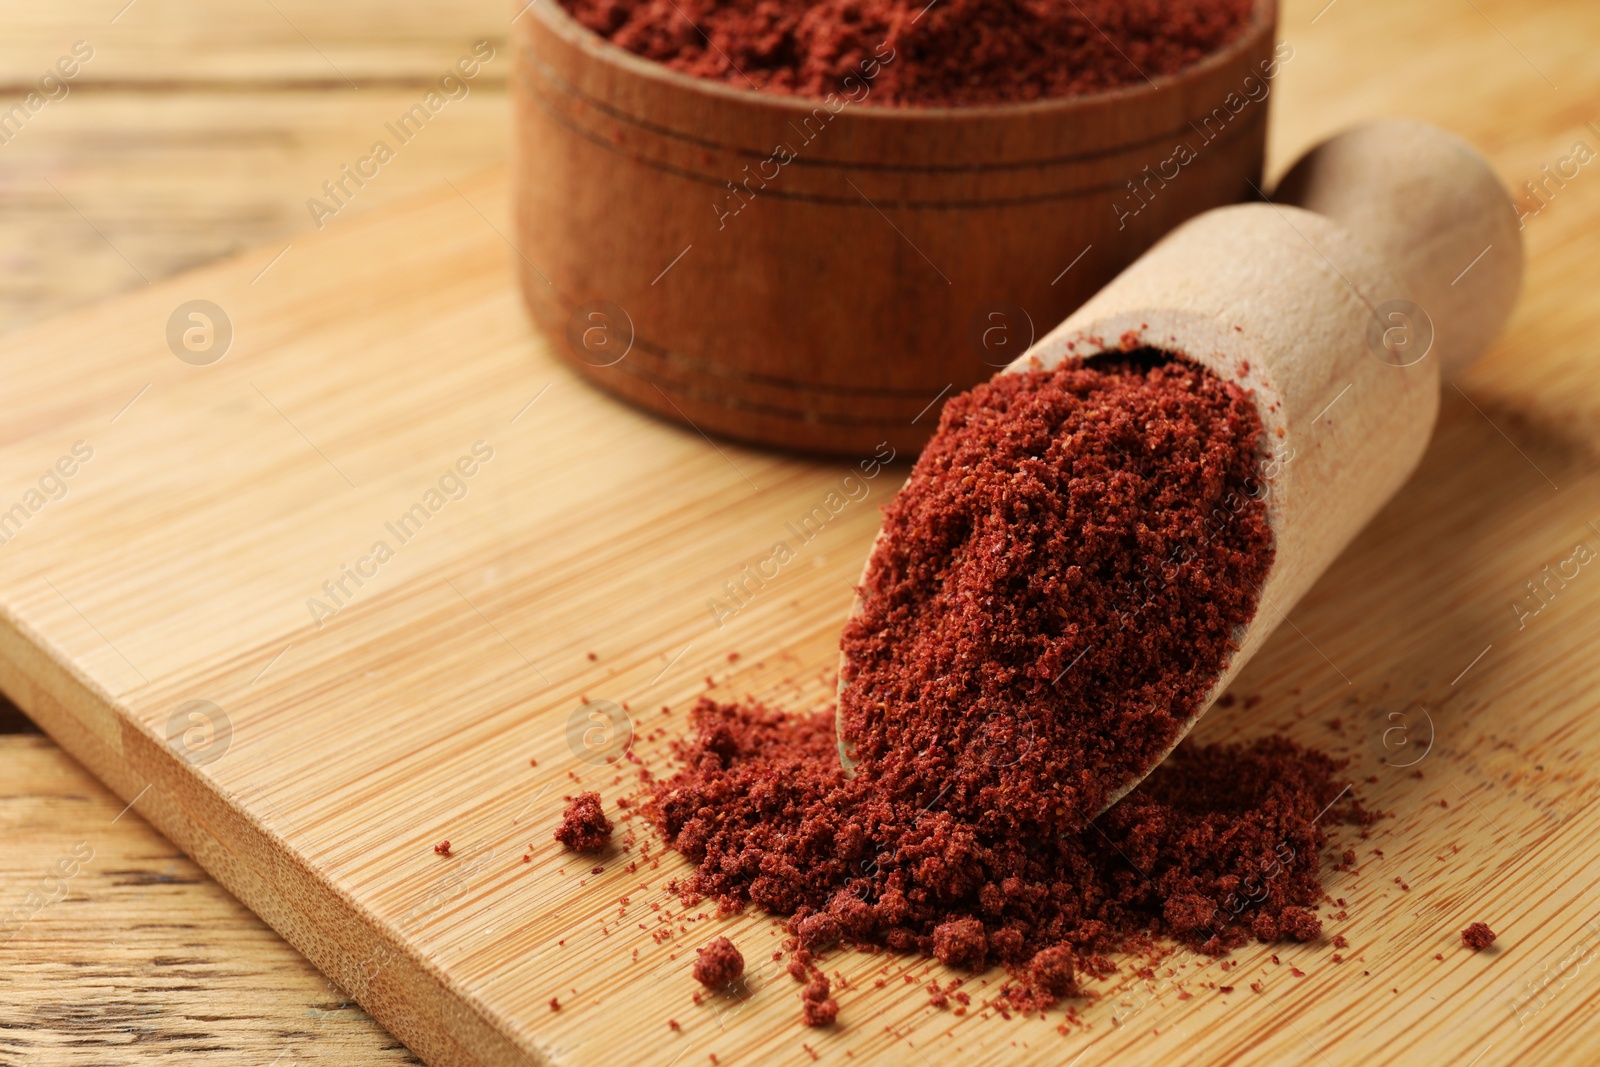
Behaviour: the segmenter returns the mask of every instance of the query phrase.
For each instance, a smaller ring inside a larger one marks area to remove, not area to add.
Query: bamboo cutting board
[[[658,770],[693,698],[707,690],[813,707],[829,692],[837,632],[882,504],[904,472],[805,462],[723,445],[617,406],[561,370],[529,328],[512,288],[503,176],[460,183],[393,213],[343,221],[273,263],[276,248],[153,287],[0,343],[7,406],[0,436],[0,686],[69,749],[430,1063],[827,1062],[971,1063],[1573,1061],[1595,1050],[1598,837],[1593,774],[1600,584],[1579,545],[1600,552],[1594,425],[1600,406],[1591,269],[1580,237],[1600,215],[1587,171],[1531,221],[1529,286],[1513,328],[1460,392],[1448,389],[1439,433],[1418,475],[1309,596],[1233,688],[1247,699],[1204,720],[1203,741],[1283,730],[1351,757],[1351,782],[1391,815],[1357,848],[1360,871],[1330,876],[1350,947],[1335,964],[1330,943],[1245,949],[1223,964],[1180,952],[1145,976],[1097,986],[1073,1022],[934,1012],[919,985],[943,971],[923,961],[842,953],[829,965],[848,977],[838,1029],[803,1030],[793,983],[765,960],[781,938],[768,919],[681,908],[663,886],[683,865],[644,831],[596,863],[568,858],[548,838],[565,793],[596,787],[613,803],[634,785],[634,764],[592,764],[631,729],[636,755]],[[724,931],[742,945],[754,973],[743,995],[692,1000],[692,948]],[[232,323],[226,354],[176,359],[166,333],[175,309],[211,300]],[[1563,124],[1498,158],[1514,183],[1570,153]],[[759,589],[740,576],[784,539],[798,556]],[[1488,954],[1462,950],[1456,931],[1481,919],[1502,934]],[[820,506],[827,519],[805,544],[790,529]]]

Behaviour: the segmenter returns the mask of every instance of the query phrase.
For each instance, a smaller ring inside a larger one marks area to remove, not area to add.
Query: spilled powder
[[[553,834],[553,838],[574,852],[599,851],[609,842],[613,829],[613,824],[604,813],[600,796],[595,792],[583,792],[571,798],[563,813],[562,821]]]
[[[1231,656],[1273,558],[1263,485],[1255,477],[1263,428],[1249,395],[1193,365],[1148,349],[1045,371],[1002,376],[951,401],[907,485],[890,507],[842,647],[850,658],[840,712],[860,764],[849,778],[838,759],[833,710],[793,714],[749,702],[699,702],[688,740],[676,744],[677,773],[653,785],[644,813],[697,869],[675,888],[735,910],[749,904],[790,919],[807,1022],[823,1025],[839,1010],[810,958],[842,940],[931,955],[961,970],[1004,964],[1014,977],[1004,993],[1012,1007],[1042,1007],[1073,991],[1077,977],[1114,971],[1107,954],[1164,937],[1215,955],[1251,940],[1311,940],[1320,936],[1321,856],[1330,826],[1371,821],[1330,757],[1273,736],[1235,745],[1181,744],[1139,787],[1102,812],[1113,790],[1159,760],[1203,702]]]
[[[623,48],[687,74],[769,92],[823,99],[836,92],[850,102],[906,106],[947,106],[1007,103],[1083,94],[1132,85],[1183,70],[1238,37],[1250,22],[1253,0],[981,0],[821,0],[559,0],[580,24]]]
[[[792,920],[800,948],[819,953],[841,939],[932,955],[969,970],[1002,963],[1017,972],[1021,998],[1046,1005],[1069,990],[1074,956],[1083,970],[1109,974],[1108,952],[1141,946],[1143,937],[1163,934],[1204,953],[1219,954],[1250,940],[1315,940],[1322,924],[1310,909],[1321,900],[1321,852],[1330,826],[1372,818],[1347,792],[1336,761],[1279,737],[1236,746],[1183,745],[1140,786],[1081,833],[1033,839],[993,834],[915,796],[886,793],[865,773],[847,780],[838,764],[831,712],[793,715],[751,704],[725,705],[703,699],[693,712],[694,736],[679,752],[682,770],[657,785],[650,812],[670,843],[697,867],[678,889],[737,910],[749,903]]]
[[[839,1010],[837,1001],[830,996],[830,980],[819,972],[802,990],[800,995],[803,1021],[807,1026],[825,1026],[835,1022]]]

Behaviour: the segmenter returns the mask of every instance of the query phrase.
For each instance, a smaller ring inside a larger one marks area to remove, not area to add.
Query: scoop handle
[[[1379,120],[1354,127],[1319,144],[1302,156],[1277,185],[1273,201],[1302,207],[1337,221],[1388,266],[1407,291],[1398,295],[1420,307],[1432,325],[1433,349],[1445,378],[1459,377],[1482,354],[1508,319],[1520,290],[1523,268],[1520,224],[1509,194],[1486,160],[1466,141],[1435,126],[1404,120]]]

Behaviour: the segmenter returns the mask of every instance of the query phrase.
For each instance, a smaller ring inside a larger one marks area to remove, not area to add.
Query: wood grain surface
[[[1328,944],[1238,953],[1231,968],[1183,955],[1078,1007],[1086,1025],[933,1012],[902,976],[928,964],[844,955],[834,963],[854,980],[837,1031],[805,1033],[788,982],[757,979],[748,997],[692,1004],[683,951],[725,928],[756,958],[777,936],[759,916],[694,922],[660,894],[675,858],[628,877],[647,835],[591,876],[557,856],[544,837],[569,771],[613,799],[625,786],[568,747],[566,725],[581,696],[631,702],[641,757],[654,760],[709,670],[724,690],[802,703],[826,692],[835,632],[890,475],[827,527],[796,565],[717,631],[703,603],[835,485],[844,471],[717,445],[619,409],[549,364],[513,296],[501,185],[461,181],[397,214],[344,219],[250,286],[272,249],[10,338],[0,353],[11,388],[0,475],[10,505],[81,436],[97,456],[0,554],[5,689],[102,777],[432,1062],[790,1061],[833,1060],[1039,1062],[1585,1062],[1595,1054],[1594,906],[1595,582],[1575,546],[1597,547],[1593,261],[1600,182],[1572,164],[1527,220],[1528,286],[1508,335],[1445,401],[1440,431],[1416,477],[1307,598],[1234,687],[1263,701],[1208,716],[1202,738],[1244,737],[1277,728],[1349,753],[1357,787],[1392,814],[1360,848],[1360,872],[1334,876],[1350,958],[1335,965]],[[1513,187],[1595,145],[1600,75],[1586,59],[1598,16],[1584,5],[1334,3],[1286,6],[1283,35],[1298,49],[1277,90],[1273,155],[1278,164],[1340,125],[1380,113],[1436,120],[1480,144]],[[497,456],[347,608],[316,630],[303,603],[480,438]],[[197,293],[221,303],[239,328],[234,350],[215,366],[191,368],[168,353],[161,331],[175,304]],[[223,757],[195,768],[165,738],[172,711],[191,698],[215,701],[234,730]],[[1502,933],[1490,953],[1465,953],[1455,931],[1480,918]],[[636,927],[654,902],[678,916],[664,944]],[[454,836],[454,858],[433,855],[439,837]]]
[[[84,0],[69,6],[8,1],[2,6],[7,30],[0,47],[0,73],[9,87],[32,81],[76,40],[88,41],[96,55],[85,67],[80,81],[112,88],[208,87],[226,93],[253,86],[277,89],[289,84],[344,90],[396,84],[407,86],[434,77],[459,56],[462,45],[481,39],[503,40],[511,17],[522,5],[468,0],[434,0],[425,4],[365,0],[329,5],[310,0],[263,0],[251,3],[206,4],[190,0]]]
[[[76,40],[96,48],[64,99],[51,103],[0,149],[0,333],[226,255],[315,229],[304,201],[343,164],[368,149],[374,130],[412,103],[477,39],[504,42],[508,14],[503,3],[278,6],[361,86],[355,93],[270,5],[140,1],[111,23],[126,0],[113,4],[0,4],[0,102],[18,101]],[[252,1064],[417,1062],[340,990],[132,811],[109,823],[123,805],[9,703],[0,700],[0,815],[12,846],[0,868],[0,901],[6,912],[54,894],[40,879],[80,841],[99,851],[63,897],[0,949],[0,1063],[114,1065],[180,1054],[191,1063]],[[459,172],[498,163],[505,153],[507,55],[502,51],[458,101],[350,204],[351,216],[404,197]]]
[[[417,1063],[410,1053],[183,854],[48,740],[36,734],[0,736],[0,757],[6,769],[0,828],[7,845],[0,860],[0,884],[6,910],[0,950],[6,962],[0,985],[0,1063],[152,1063],[180,1056],[187,1062],[373,1064]]]
[[[0,111],[22,102],[79,40],[94,52],[53,99],[19,125],[13,120],[0,134],[0,331],[226,256],[278,240],[268,258],[300,233],[317,229],[306,202],[386,134],[383,126],[414,104],[480,39],[497,51],[460,98],[453,100],[325,226],[437,184],[442,178],[502,162],[507,152],[508,14],[499,0],[466,3],[317,5],[263,0],[222,6],[190,0],[138,0],[111,22],[127,0],[69,5],[0,3]],[[328,67],[318,48],[357,79],[354,89]]]

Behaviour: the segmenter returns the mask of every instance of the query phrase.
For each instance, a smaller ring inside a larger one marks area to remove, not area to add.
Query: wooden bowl
[[[885,441],[905,452],[920,447],[938,419],[937,400],[988,377],[1012,360],[1175,225],[1205,209],[1247,198],[1261,178],[1272,72],[1293,50],[1274,50],[1275,0],[1259,0],[1253,23],[1234,43],[1178,75],[1104,93],[1006,106],[922,108],[874,107],[867,81],[826,103],[758,92],[681,74],[611,45],[548,0],[528,6],[514,24],[514,185],[523,292],[536,322],[566,359],[594,382],[631,402],[709,433],[781,447],[863,456]]]

